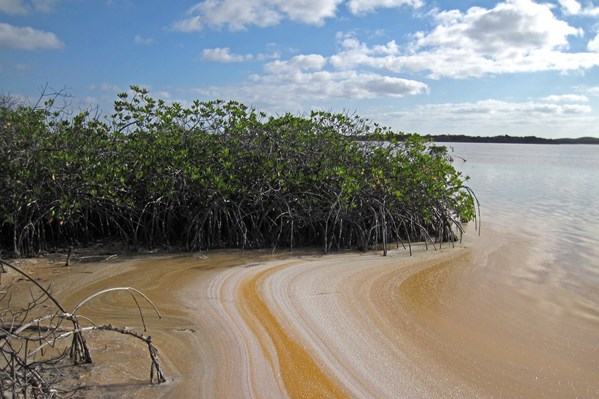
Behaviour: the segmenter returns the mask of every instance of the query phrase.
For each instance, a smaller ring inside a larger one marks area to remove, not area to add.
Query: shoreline
[[[333,353],[313,331],[308,338],[300,328],[303,316],[292,308],[306,299],[323,298],[330,301],[338,294],[347,297],[349,293],[342,288],[336,293],[310,292],[314,287],[293,286],[297,302],[286,300],[283,308],[276,303],[285,299],[285,293],[281,291],[289,282],[282,280],[276,298],[264,286],[278,286],[271,282],[287,275],[312,270],[307,277],[327,283],[343,275],[339,271],[354,273],[365,268],[374,276],[385,268],[399,269],[407,275],[453,253],[464,252],[465,248],[445,249],[437,252],[424,250],[424,245],[418,245],[412,258],[405,250],[389,252],[387,257],[370,253],[352,253],[321,255],[308,251],[296,251],[292,254],[282,253],[272,255],[266,251],[217,251],[206,254],[166,254],[116,257],[107,262],[74,264],[64,267],[60,262],[50,263],[40,259],[27,262],[38,264],[32,273],[52,285],[54,293],[68,309],[85,297],[102,289],[117,286],[131,286],[139,289],[155,302],[163,315],[163,320],[147,317],[148,330],[161,354],[160,359],[168,379],[166,386],[148,386],[146,374],[139,369],[149,368],[146,351],[125,338],[112,335],[105,337],[93,332],[89,341],[94,363],[85,373],[83,381],[91,381],[86,393],[86,398],[125,392],[135,398],[185,396],[215,397],[261,396],[276,392],[278,396],[286,396],[293,378],[282,381],[279,354],[264,320],[256,322],[256,315],[266,309],[271,311],[270,323],[280,323],[279,330],[288,335],[287,344],[305,352],[300,362],[312,363],[313,373],[320,373],[322,380],[330,379],[332,390],[339,389],[337,397],[356,396],[356,384],[362,384],[371,377],[336,375],[342,370],[327,357],[350,356],[346,353]],[[134,305],[126,295],[99,297],[80,311],[97,323],[123,324],[141,330]],[[313,320],[311,330],[325,334],[326,327]],[[261,310],[247,310],[261,300]],[[295,358],[287,362],[287,371],[299,360]],[[243,380],[233,388],[230,380]],[[286,311],[296,315],[296,320],[291,320]],[[343,324],[354,316],[349,311]],[[317,350],[310,349],[307,341],[316,346]],[[334,337],[330,331],[327,340],[334,341]],[[353,377],[361,379],[360,383],[352,382]],[[68,291],[76,281],[76,290]],[[295,390],[295,397],[305,391]]]
[[[208,253],[144,255],[118,262],[76,264],[69,267],[47,265],[46,277],[55,281],[54,289],[69,307],[99,289],[117,286],[132,286],[146,293],[157,305],[165,318],[145,318],[169,382],[163,386],[149,386],[147,352],[142,348],[128,347],[128,340],[116,336],[89,340],[95,363],[86,373],[84,381],[94,381],[93,390],[86,392],[87,398],[124,395],[136,398],[165,397],[301,397],[308,389],[318,393],[318,384],[308,388],[295,384],[293,380],[319,381],[337,391],[336,397],[491,397],[594,395],[599,393],[599,368],[593,354],[596,320],[569,330],[564,315],[551,315],[533,290],[527,295],[513,288],[503,269],[516,259],[527,260],[526,242],[515,242],[513,237],[497,235],[487,228],[483,237],[468,237],[465,243],[435,251],[419,247],[411,258],[406,251],[391,251],[387,257],[371,253],[346,253],[327,255],[303,252],[270,254],[266,251],[217,251]],[[141,329],[131,299],[125,296],[97,298],[82,311],[96,322],[109,322]],[[61,293],[76,282],[78,287],[67,295]]]

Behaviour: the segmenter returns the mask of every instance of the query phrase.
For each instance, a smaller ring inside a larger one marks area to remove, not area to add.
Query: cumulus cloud
[[[161,90],[163,91],[156,91],[152,92],[153,96],[158,97],[156,98],[162,99],[166,101],[171,101],[173,97],[171,93],[167,91]]]
[[[311,107],[325,106],[332,101],[341,100],[346,104],[353,100],[358,100],[378,98],[397,98],[405,96],[428,93],[429,89],[426,84],[418,81],[371,73],[363,73],[355,71],[349,71],[327,70],[319,66],[326,60],[320,60],[316,57],[305,56],[292,59],[285,63],[277,62],[270,63],[265,69],[265,73],[261,75],[253,75],[242,85],[219,87],[207,87],[196,89],[195,93],[206,97],[235,99],[247,103],[275,112],[287,112],[292,109],[305,110]]]
[[[178,21],[173,24],[172,29],[176,31],[189,33],[202,31],[204,27],[204,24],[201,17],[199,16],[190,15],[188,12],[188,17]]]
[[[568,137],[572,135],[572,131],[586,131],[593,130],[599,120],[592,112],[592,108],[588,105],[577,102],[571,103],[555,103],[540,99],[523,102],[513,102],[494,99],[487,99],[474,102],[427,104],[411,107],[400,111],[384,110],[374,111],[369,117],[384,124],[399,127],[402,131],[437,134],[446,133],[480,135],[495,135],[499,134],[522,135],[535,135],[559,137]],[[546,126],[551,126],[551,131],[547,131]]]
[[[281,56],[280,52],[276,51],[277,50],[267,53],[258,53],[255,58],[260,61],[273,60],[279,59]]]
[[[599,53],[599,34],[598,34],[591,40],[590,40],[587,46],[587,49],[592,52],[597,53]]]
[[[361,73],[353,71],[321,71],[309,72],[295,71],[291,73],[276,74],[260,76],[254,76],[252,84],[268,88],[267,92],[271,94],[283,89],[286,96],[290,95],[299,100],[326,99],[368,99],[388,96],[393,97],[399,97],[424,93],[428,90],[427,85],[421,82],[371,73]]]
[[[599,7],[594,7],[591,2],[591,6],[584,7],[576,0],[559,0],[560,6],[561,4],[562,9],[565,14],[574,15],[591,16],[599,16]]]
[[[491,8],[473,7],[464,12],[457,10],[438,12],[434,15],[434,26],[429,32],[416,32],[409,43],[400,48],[393,40],[383,45],[368,46],[350,35],[340,38],[340,51],[331,58],[331,63],[337,67],[350,69],[362,65],[397,72],[428,72],[431,78],[452,77],[456,78],[479,77],[483,75],[553,70],[566,71],[592,68],[599,65],[599,57],[590,52],[569,52],[569,38],[582,36],[582,31],[555,17],[549,5],[536,3],[530,0],[506,0]],[[589,43],[589,50],[595,49],[596,40]]]
[[[64,47],[64,45],[57,37],[54,33],[34,29],[30,27],[19,27],[4,23],[0,23],[0,47],[13,48],[27,50],[44,49],[59,49]]]
[[[446,47],[473,50],[480,54],[491,56],[500,56],[515,52],[530,51],[545,49],[565,48],[568,44],[568,36],[581,34],[582,32],[563,21],[556,19],[549,6],[536,3],[530,0],[510,0],[498,4],[492,9],[486,9],[479,7],[472,7],[464,14],[453,11],[440,13],[437,17],[438,25],[431,33],[418,37],[417,46],[421,48],[432,47]]]
[[[370,72],[363,72],[356,70],[341,70],[331,65],[329,58],[319,54],[300,54],[285,60],[278,59],[268,62],[264,66],[263,73],[251,75],[245,83],[236,86],[218,87],[207,87],[196,89],[195,93],[207,97],[230,98],[274,110],[287,111],[294,108],[305,109],[306,104],[313,106],[337,100],[346,101],[379,98],[392,98],[429,93],[429,86],[422,82]],[[234,62],[250,59],[250,55],[243,56],[232,53],[229,48],[205,49],[202,58],[223,62]]]
[[[427,93],[429,89],[426,84],[418,81],[372,73],[368,73],[351,70],[326,70],[329,63],[328,59],[319,54],[309,54],[307,55],[299,55],[284,61],[279,60],[271,62],[265,65],[265,75],[253,75],[251,84],[262,87],[255,92],[262,92],[274,93],[282,90],[298,100],[323,99],[364,99],[384,97],[399,97]]]
[[[591,113],[592,109],[590,106],[576,103],[571,103],[557,104],[553,102],[539,101],[517,102],[510,102],[491,99],[471,103],[445,104],[426,105],[425,108],[432,109],[447,114],[459,115],[468,114],[484,114],[490,117],[510,116],[512,118],[524,118],[533,119],[540,116],[562,114],[582,114]]]
[[[279,61],[279,60],[271,62],[265,65],[265,70],[270,73],[281,74],[279,73],[307,70],[320,70],[327,64],[327,59],[321,55],[313,54],[307,55],[298,55],[286,61]]]
[[[415,8],[421,8],[424,4],[422,0],[351,0],[347,2],[347,6],[351,13],[355,14],[359,14],[371,12],[379,8],[396,8],[404,6],[407,6]]]
[[[226,27],[231,30],[241,30],[251,26],[265,27],[277,25],[284,20],[290,20],[308,24],[319,25],[323,24],[326,19],[335,17],[340,5],[345,2],[347,7],[352,14],[361,14],[371,12],[381,8],[393,8],[404,7],[421,8],[424,4],[423,0],[285,0],[246,0],[242,2],[235,0],[205,0],[195,4],[187,10],[186,17],[174,23],[172,29],[183,32],[197,32],[207,28],[219,28]]]
[[[311,24],[322,24],[324,19],[334,17],[338,4],[343,0],[247,0],[242,2],[235,0],[205,0],[194,5],[188,9],[185,18],[176,22],[173,26],[174,30],[185,32],[202,31],[205,27],[218,28],[227,27],[231,30],[240,30],[252,25],[263,27],[278,25],[284,19]]]
[[[568,14],[573,14],[573,15],[577,14],[581,11],[582,7],[580,3],[578,1],[574,0],[559,0],[559,2],[563,10]]]
[[[570,50],[570,40],[584,38],[582,30],[555,16],[561,9],[544,2],[529,0],[503,0],[490,7],[472,7],[466,10],[433,11],[425,16],[431,20],[430,29],[412,34],[406,43],[390,40],[380,43],[364,42],[354,33],[338,33],[338,50],[333,55],[301,54],[282,60],[277,52],[276,60],[265,63],[263,73],[252,75],[241,85],[197,89],[196,93],[207,97],[232,98],[271,110],[287,110],[334,103],[337,99],[346,104],[364,99],[397,98],[429,93],[429,86],[413,76],[464,78],[541,71],[572,71],[588,69],[599,66],[599,38],[595,37],[588,43],[588,50]],[[520,126],[525,133],[534,132],[539,120],[548,121],[559,117],[575,126],[584,126],[573,122],[593,119],[589,97],[593,92],[587,91],[588,96],[577,94],[559,94],[524,102],[511,102],[491,99],[468,103],[434,104],[412,108],[407,112],[365,115],[408,131],[412,120],[414,129],[422,132],[429,125],[431,132],[442,132],[438,126],[487,126],[489,132],[517,134],[522,132],[501,130],[501,126]],[[236,1],[224,0],[205,0],[189,9],[187,19],[181,21],[180,30],[189,31],[211,28],[243,29],[250,26],[273,26],[287,19],[316,25],[333,14],[343,1],[353,14],[367,13],[385,7],[423,7],[422,1],[414,0],[317,0],[312,10],[305,1],[290,0],[284,4],[282,0],[247,0],[242,10]],[[262,55],[238,54],[227,47],[202,50],[202,60],[219,62],[267,61]],[[570,14],[583,12],[584,7],[578,10],[574,1],[562,0],[561,4],[563,16],[567,7]]]
[[[253,56],[250,54],[243,55],[237,54],[231,52],[230,48],[226,47],[227,48],[221,48],[203,49],[201,57],[202,59],[208,61],[226,63],[234,63],[247,61],[253,59]]]
[[[588,97],[584,95],[571,94],[568,94],[564,95],[551,95],[544,98],[545,101],[553,102],[557,103],[558,102],[567,102],[580,103],[584,103],[589,101]]]
[[[342,0],[275,0],[271,2],[275,3],[283,14],[293,21],[297,21],[305,23],[318,25],[323,23],[325,19],[334,17],[338,6]]]

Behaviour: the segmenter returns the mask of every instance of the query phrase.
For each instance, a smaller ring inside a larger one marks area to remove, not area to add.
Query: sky
[[[35,102],[45,87],[47,92],[63,90],[69,93],[69,106],[76,111],[94,105],[108,116],[117,93],[128,91],[131,84],[146,87],[153,97],[187,106],[194,100],[236,100],[273,115],[288,113],[302,114],[315,109],[356,114],[398,131],[425,134],[510,135],[521,136],[534,135],[546,138],[599,136],[599,6],[588,0],[463,0],[202,0],[0,0],[0,94]]]

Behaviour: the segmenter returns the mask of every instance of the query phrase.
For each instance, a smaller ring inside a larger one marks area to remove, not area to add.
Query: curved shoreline
[[[144,292],[156,303],[164,316],[163,321],[147,317],[148,330],[160,352],[160,359],[170,381],[166,386],[148,386],[144,371],[147,361],[145,351],[120,336],[103,337],[98,335],[89,340],[94,364],[82,379],[90,389],[86,396],[93,397],[120,392],[136,398],[163,397],[260,397],[274,395],[278,397],[358,397],[397,394],[400,380],[411,382],[400,392],[420,396],[425,393],[430,397],[431,389],[417,387],[419,380],[407,376],[407,367],[397,367],[407,359],[398,355],[395,366],[381,371],[376,345],[390,346],[383,334],[373,338],[374,329],[361,306],[377,309],[367,302],[374,279],[386,269],[401,270],[401,278],[465,249],[457,248],[446,253],[423,252],[411,258],[405,252],[391,252],[388,257],[370,254],[338,254],[325,256],[305,254],[271,256],[265,252],[224,251],[196,257],[187,254],[135,257],[110,263],[77,264],[67,267],[41,262],[34,272],[43,280],[52,282],[53,290],[68,309],[92,293],[113,286],[132,286]],[[97,323],[111,323],[141,329],[134,303],[125,295],[97,297],[80,312]]]
[[[591,395],[599,394],[599,368],[593,352],[596,323],[574,331],[558,324],[565,319],[549,318],[502,282],[494,268],[514,256],[525,257],[517,244],[506,254],[506,241],[488,237],[483,244],[432,251],[419,251],[412,257],[398,250],[385,257],[374,254],[339,254],[323,256],[306,253],[272,255],[266,252],[223,251],[199,255],[165,255],[134,258],[110,264],[79,264],[67,268],[48,265],[35,272],[52,283],[69,308],[91,293],[112,286],[132,286],[146,293],[159,307],[165,319],[145,319],[170,382],[165,386],[147,386],[146,353],[120,338],[90,340],[95,364],[84,378],[94,388],[89,397],[123,394],[134,398],[167,397],[420,397],[435,398]],[[140,329],[135,307],[128,297],[102,297],[86,305],[83,313],[97,322],[110,322]]]

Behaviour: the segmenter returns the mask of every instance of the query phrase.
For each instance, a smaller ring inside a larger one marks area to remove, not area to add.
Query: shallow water
[[[599,396],[599,320],[595,306],[557,284],[548,270],[545,277],[527,278],[531,274],[540,274],[534,270],[539,258],[530,250],[532,242],[505,232],[499,234],[489,225],[482,237],[474,239],[468,259],[461,263],[426,269],[410,277],[400,286],[402,304],[422,330],[413,337],[417,346],[430,349],[426,356],[450,374],[449,385],[459,380],[480,390],[473,397],[536,397],[551,398]]]
[[[470,144],[452,144],[453,154],[465,158],[468,162],[463,162],[456,158],[455,166],[465,174],[471,176],[469,184],[476,192],[482,204],[483,232],[486,223],[498,233],[507,237],[516,237],[528,247],[524,259],[511,261],[495,268],[494,273],[503,273],[503,280],[519,288],[519,292],[545,302],[547,307],[559,312],[578,313],[582,317],[596,318],[599,313],[599,205],[599,146],[557,145]],[[576,302],[574,309],[570,301]]]
[[[469,365],[488,370],[488,376],[504,376],[509,385],[502,387],[501,378],[483,378],[482,372],[467,372],[467,364],[458,365],[463,372],[477,376],[489,392],[501,397],[599,397],[599,236],[599,208],[595,205],[599,194],[599,146],[504,145],[500,144],[451,144],[455,155],[465,158],[467,163],[456,157],[456,167],[472,178],[469,184],[476,192],[482,204],[482,236],[469,235],[473,258],[467,267],[446,269],[442,272],[424,271],[414,284],[445,303],[437,314],[437,322],[430,325],[431,330],[438,331],[440,341],[448,342],[462,336],[479,355]],[[457,331],[440,327],[448,319],[461,323]],[[449,295],[443,294],[438,285],[455,287]]]

